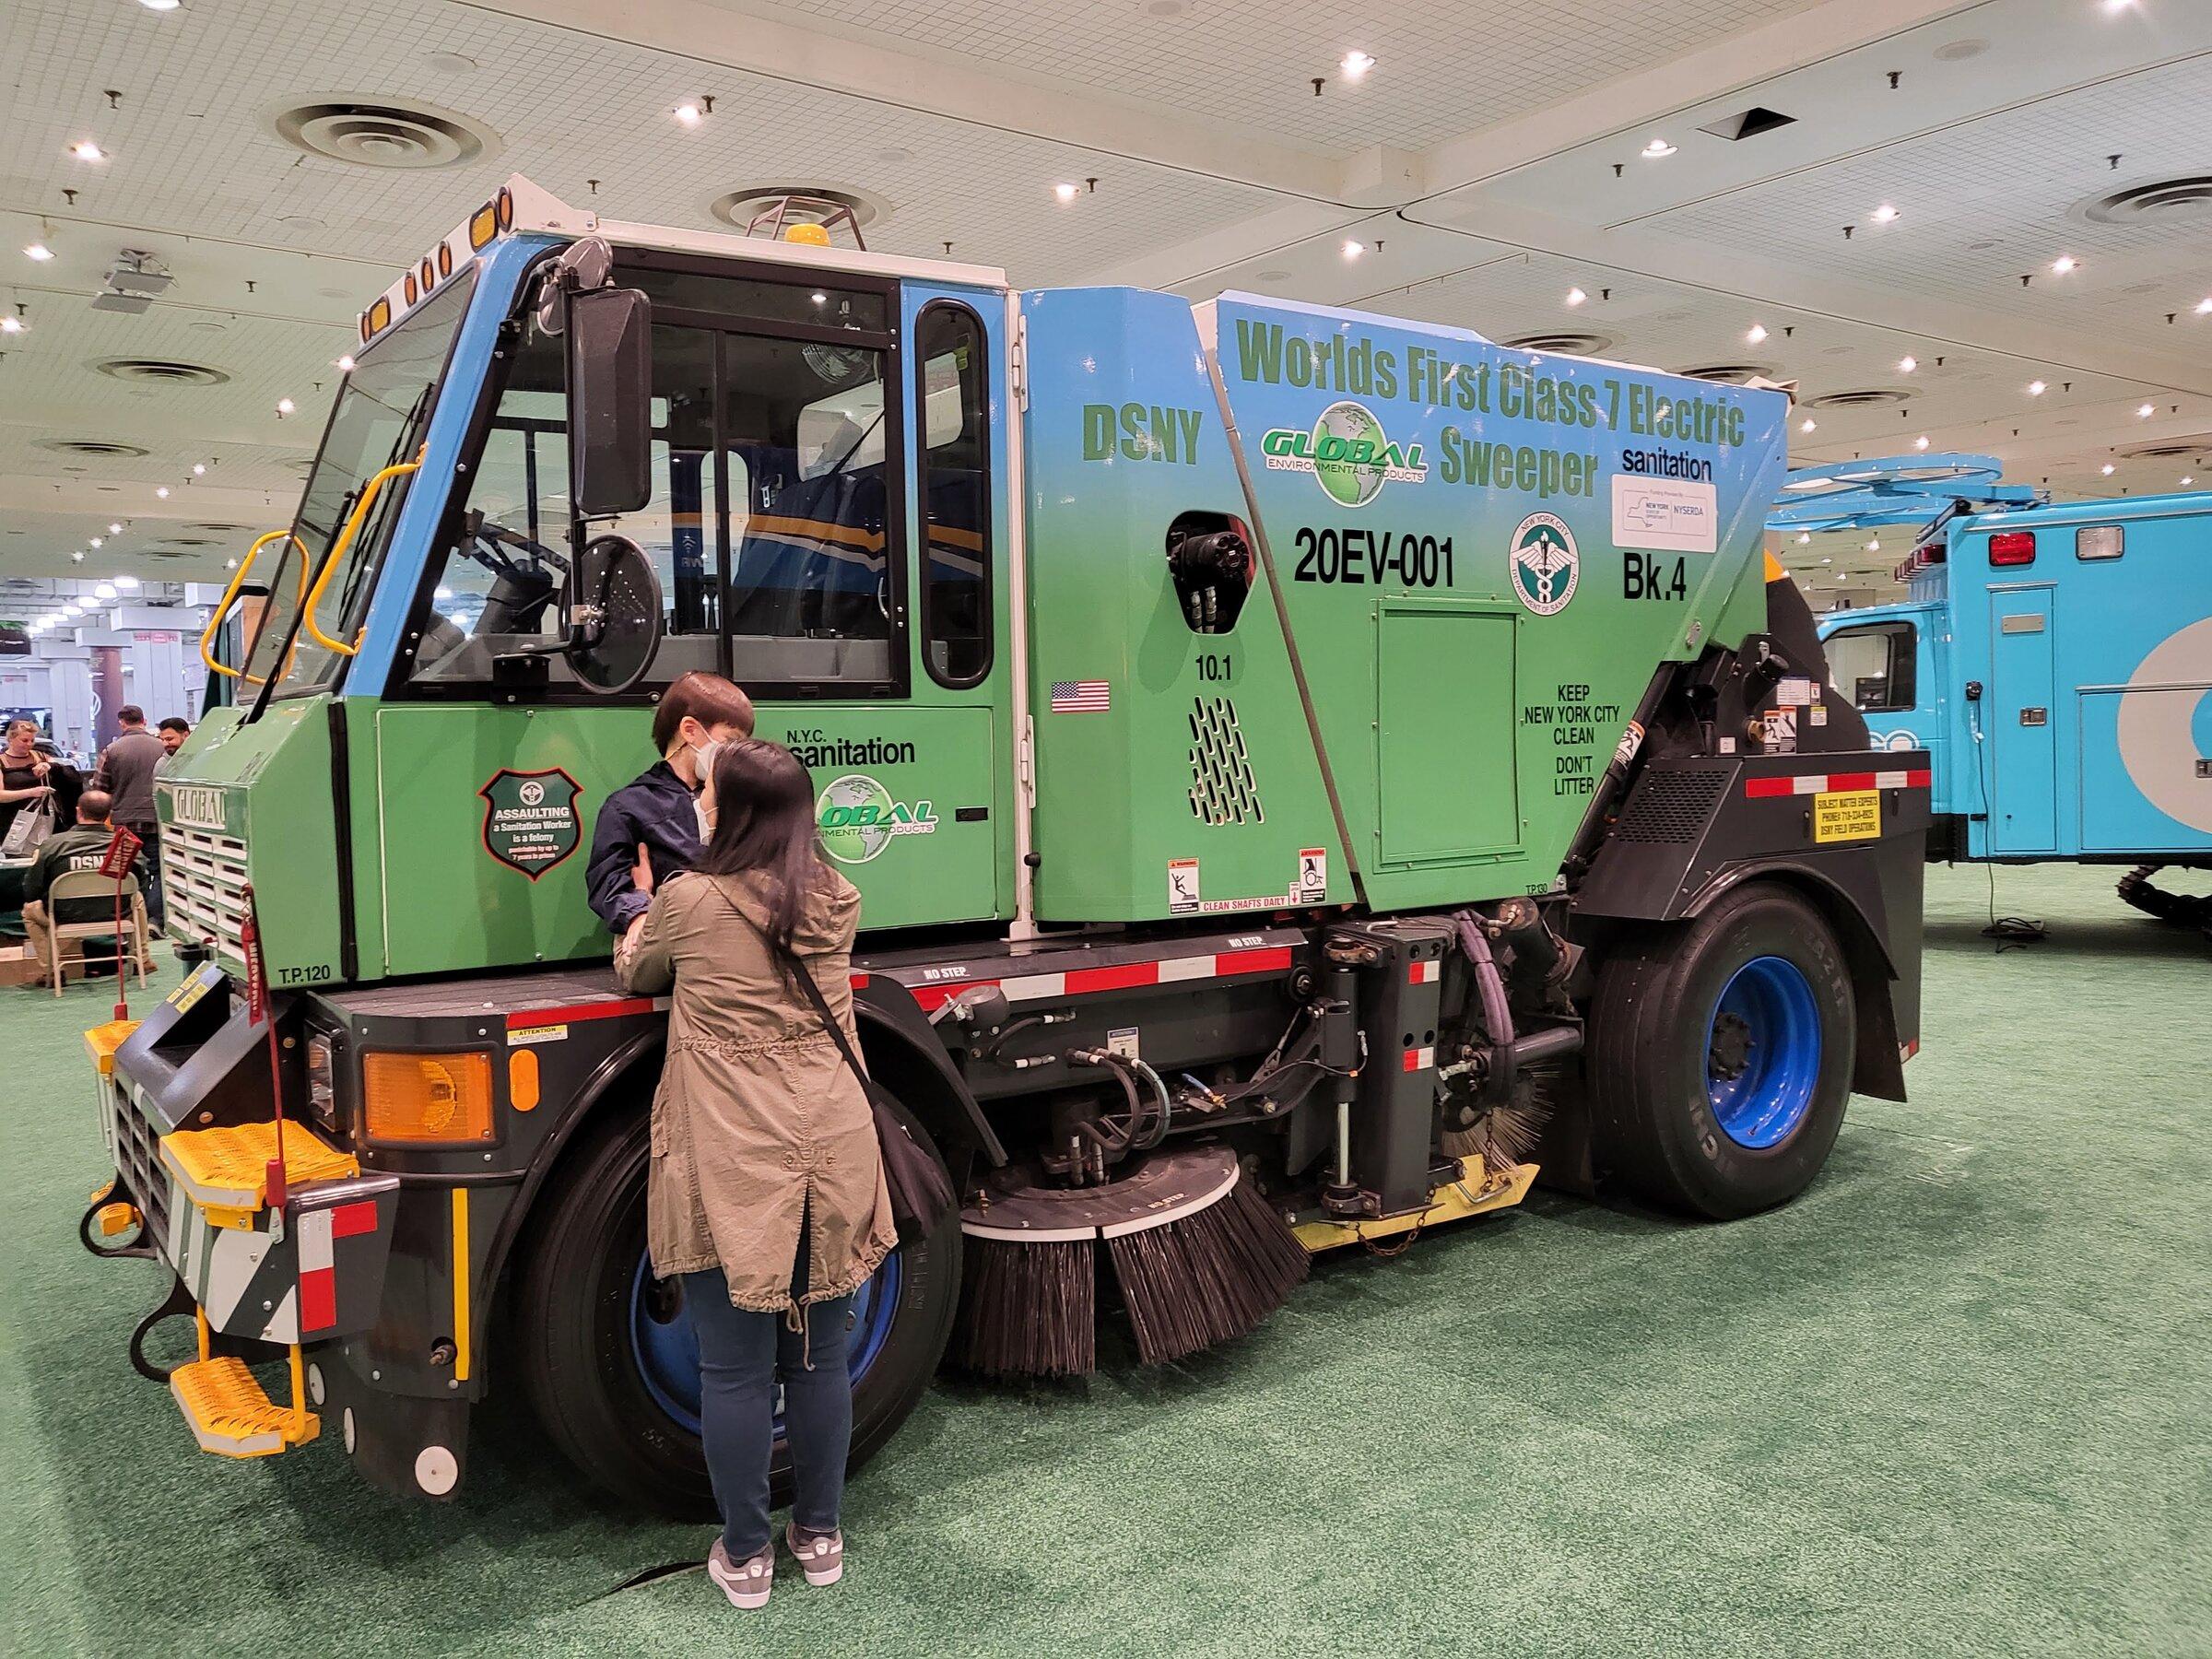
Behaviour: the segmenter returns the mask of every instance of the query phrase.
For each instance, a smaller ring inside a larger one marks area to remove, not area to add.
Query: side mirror
[[[602,695],[618,695],[636,686],[651,666],[662,637],[664,623],[662,591],[654,567],[635,542],[612,534],[597,536],[586,545],[572,571],[567,615],[567,637],[561,650],[581,684]]]
[[[574,290],[568,295],[566,319],[571,493],[576,512],[586,519],[640,511],[651,495],[651,305],[644,292],[622,287]]]

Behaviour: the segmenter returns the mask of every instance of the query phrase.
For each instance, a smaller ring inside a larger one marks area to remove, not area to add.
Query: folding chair
[[[93,962],[113,961],[120,977],[126,960],[135,961],[141,989],[147,983],[151,964],[147,917],[136,876],[126,876],[123,882],[124,905],[120,935],[114,913],[117,883],[95,871],[74,871],[56,876],[48,888],[44,900],[50,921],[50,959],[44,966],[55,997],[61,997],[66,963],[70,959],[63,948],[65,941],[79,942],[80,949],[75,959],[80,968]],[[106,913],[101,920],[77,923],[54,921],[64,902],[83,900],[99,900]],[[81,949],[82,940],[105,936],[115,939],[112,956],[86,956]]]

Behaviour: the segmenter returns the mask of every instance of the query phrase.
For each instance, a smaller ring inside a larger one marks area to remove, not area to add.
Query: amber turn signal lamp
[[[363,1054],[366,1135],[370,1140],[420,1143],[464,1143],[484,1139],[491,1134],[492,1097],[490,1062],[486,1054],[475,1052],[428,1053],[371,1051]]]

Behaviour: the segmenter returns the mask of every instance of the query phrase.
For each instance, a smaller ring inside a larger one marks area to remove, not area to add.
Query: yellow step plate
[[[266,1166],[277,1149],[276,1125],[269,1121],[193,1131],[178,1131],[161,1138],[162,1159],[176,1174],[195,1204],[232,1211],[257,1212],[265,1204]],[[282,1140],[288,1181],[296,1184],[351,1177],[359,1174],[358,1159],[328,1146],[303,1125],[288,1120],[284,1124]]]
[[[314,1440],[319,1432],[319,1418],[312,1411],[288,1409],[271,1402],[260,1382],[241,1359],[226,1355],[182,1365],[171,1374],[171,1391],[202,1451],[242,1459],[276,1454]]]
[[[98,1072],[103,1077],[112,1075],[115,1053],[126,1039],[136,1030],[140,1022],[135,1020],[112,1020],[84,1032],[85,1042]]]
[[[1477,1154],[1462,1159],[1462,1178],[1438,1189],[1430,1208],[1402,1215],[1347,1222],[1312,1220],[1297,1225],[1294,1230],[1300,1242],[1312,1253],[1358,1242],[1373,1241],[1518,1205],[1525,1198],[1540,1168],[1535,1164],[1512,1165],[1494,1171],[1487,1170],[1483,1159]]]

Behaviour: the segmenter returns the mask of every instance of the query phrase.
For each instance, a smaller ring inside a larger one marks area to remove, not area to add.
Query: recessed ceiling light
[[[2116,469],[2114,464],[2107,463],[2102,465],[2101,470],[2102,475],[2109,477],[2114,473]]]
[[[1053,187],[1053,194],[1057,200],[1064,205],[1069,204],[1075,201],[1079,194],[1079,187],[1072,182],[1058,182]]]
[[[0,333],[13,335],[27,332],[27,325],[17,316],[0,316]]]
[[[1339,68],[1347,79],[1357,80],[1365,76],[1375,65],[1376,59],[1363,51],[1354,50],[1349,52],[1340,60]]]
[[[205,464],[194,464],[192,470],[195,477],[204,476],[206,470]]]
[[[1918,366],[1916,358],[1909,354],[1900,359],[1897,366],[1898,371],[1903,373],[1911,373],[1916,371]]]
[[[2138,418],[2150,418],[2155,412],[2153,404],[2146,403],[2138,406],[2136,413]]]
[[[1869,551],[1880,551],[1880,542],[1878,536],[1870,539],[1865,545],[1865,549]]]
[[[103,537],[94,536],[89,539],[88,545],[91,548],[98,549],[103,546]]]
[[[1915,450],[1924,451],[1929,449],[1930,441],[1927,436],[1922,435],[1915,438]]]
[[[1899,216],[1899,210],[1893,206],[1885,204],[1875,209],[1870,216],[1876,223],[1888,223],[1895,220]]]
[[[2130,9],[2136,4],[2136,0],[2102,0],[2102,8],[2107,15],[2116,15],[2121,12]]]
[[[2046,382],[2041,380],[2034,380],[2028,385],[2029,395],[2041,396],[2047,389]]]
[[[167,500],[171,492],[167,486],[157,487],[155,493],[158,499]]]
[[[1769,337],[1768,332],[1763,325],[1756,322],[1747,332],[1747,338],[1748,342],[1755,345],[1762,342]]]
[[[827,301],[827,296],[825,292],[817,290],[810,294],[810,302],[816,305],[825,305]]]
[[[1822,558],[1819,562],[1824,566],[1831,565],[1833,561],[1831,558]]]
[[[2197,314],[2204,314],[2212,313],[2212,297],[2207,297],[2198,302],[2194,309]]]
[[[26,256],[35,262],[42,263],[50,261],[54,257],[53,251],[42,242],[34,242],[23,250]]]
[[[112,523],[108,527],[110,535],[120,535],[123,531],[123,525],[119,523]]]
[[[674,118],[681,124],[688,125],[695,125],[702,119],[702,112],[697,104],[687,102],[677,106],[674,112]]]
[[[137,0],[144,9],[156,12],[167,12],[179,9],[182,0]]]
[[[296,406],[291,399],[287,396],[279,399],[276,406],[276,411],[280,417],[287,416],[294,412]]]
[[[106,159],[106,153],[93,141],[88,139],[78,141],[71,145],[69,152],[76,159],[89,162],[97,162]]]
[[[1799,429],[1801,432],[1808,433],[1817,429],[1817,423],[1809,415],[1801,420]]]
[[[1666,141],[1664,137],[1655,136],[1647,143],[1641,153],[1645,158],[1655,159],[1666,157],[1676,153],[1677,147]]]
[[[1585,291],[1578,287],[1572,287],[1565,297],[1565,303],[1571,307],[1579,306],[1586,302],[1588,297]]]
[[[233,557],[227,559],[225,569],[235,569],[239,562],[237,558]]]
[[[2063,275],[2067,274],[2077,268],[2078,261],[2071,255],[2058,257],[2053,263],[2051,268],[2054,274]]]
[[[356,360],[349,355],[342,355],[335,362],[335,366],[339,368],[342,372],[350,372],[356,368]]]
[[[2194,485],[2194,480],[2193,476],[2185,476],[2181,478],[2180,482],[2183,487],[2189,487]]]
[[[1809,533],[1801,533],[1797,538],[1799,545],[1809,545],[1811,538]]]
[[[1366,250],[1363,243],[1356,240],[1347,239],[1342,243],[1341,252],[1343,257],[1348,260],[1359,258]]]
[[[117,588],[126,591],[137,590],[141,585],[140,580],[135,576],[126,574],[119,574],[112,580]]]

